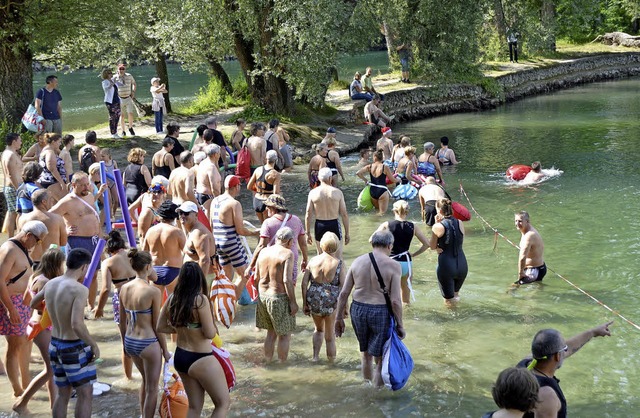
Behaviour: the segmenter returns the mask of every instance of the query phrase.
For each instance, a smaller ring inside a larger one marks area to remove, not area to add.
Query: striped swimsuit
[[[215,241],[216,249],[219,259],[220,265],[223,266],[230,264],[235,268],[248,264],[248,257],[237,233],[234,225],[227,226],[222,223],[219,218],[220,212],[220,204],[229,197],[223,198],[216,198],[212,206],[213,212],[212,219],[213,233]]]

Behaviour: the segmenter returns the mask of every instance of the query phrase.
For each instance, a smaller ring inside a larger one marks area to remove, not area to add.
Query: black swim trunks
[[[533,283],[533,282],[542,281],[545,276],[547,272],[546,263],[541,266],[537,267],[529,267],[525,269],[525,277],[522,278],[514,283],[520,285],[526,284]]]
[[[325,232],[332,232],[337,235],[339,239],[342,239],[341,228],[338,219],[326,220],[321,220],[315,219],[315,225],[314,232],[315,240],[319,242],[322,238]]]

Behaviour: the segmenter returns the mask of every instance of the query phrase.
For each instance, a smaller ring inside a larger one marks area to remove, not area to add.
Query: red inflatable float
[[[457,219],[463,221],[468,221],[471,219],[471,215],[469,211],[466,207],[461,204],[457,202],[452,202],[453,216]]]
[[[527,174],[531,171],[531,167],[527,165],[515,164],[511,166],[506,170],[506,176],[510,179],[517,181],[523,180]]]

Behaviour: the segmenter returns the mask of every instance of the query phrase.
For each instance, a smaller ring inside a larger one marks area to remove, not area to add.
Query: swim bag
[[[506,170],[506,174],[507,178],[517,181],[523,180],[526,176],[531,170],[531,166],[516,164],[511,166]]]
[[[188,411],[188,399],[182,382],[177,374],[170,374],[168,364],[165,365],[164,378],[164,385],[162,395],[158,412],[161,418],[183,418],[187,417]],[[169,381],[173,378],[174,379],[173,383],[169,385]]]
[[[236,300],[236,289],[232,282],[227,277],[221,267],[218,264],[215,269],[215,277],[211,283],[210,298],[214,305],[214,314],[217,320],[227,328],[229,328],[232,323],[235,316]]]
[[[221,347],[217,347],[212,344],[213,356],[217,359],[221,366],[224,372],[227,385],[229,392],[235,387],[236,383],[236,374],[233,366],[230,359],[230,353],[226,350]]]
[[[240,150],[237,155],[235,175],[242,178],[246,181],[251,177],[251,157],[250,152],[247,146],[245,144]]]
[[[392,316],[390,323],[390,337],[385,343],[383,349],[382,372],[382,379],[385,386],[395,391],[404,387],[408,380],[412,372],[414,366],[414,362],[408,349],[399,337],[395,329],[395,321]]]

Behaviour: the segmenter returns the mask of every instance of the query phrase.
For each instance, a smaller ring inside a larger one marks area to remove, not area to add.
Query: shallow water
[[[345,336],[338,340],[337,364],[311,363],[312,321],[298,314],[298,329],[293,338],[287,366],[262,364],[262,344],[265,332],[254,330],[253,307],[242,307],[231,330],[220,330],[238,373],[238,385],[232,394],[231,416],[388,417],[422,416],[437,417],[476,417],[495,408],[489,390],[499,371],[514,364],[528,354],[531,338],[538,329],[552,327],[569,336],[614,318],[613,337],[593,340],[558,371],[569,407],[570,417],[636,417],[640,364],[635,351],[640,343],[640,332],[562,280],[554,271],[632,321],[640,321],[635,283],[640,269],[640,223],[638,219],[640,143],[636,140],[639,79],[602,83],[529,99],[489,112],[454,115],[395,126],[394,135],[408,134],[420,148],[424,141],[434,141],[446,134],[462,165],[444,174],[451,197],[470,207],[459,189],[461,184],[477,212],[467,224],[464,248],[469,264],[469,276],[461,292],[462,302],[455,310],[444,308],[435,277],[436,257],[430,251],[414,260],[416,302],[404,311],[407,342],[417,366],[406,388],[399,392],[375,391],[363,383],[360,375],[358,346],[349,324]],[[513,225],[513,213],[526,209],[545,242],[545,260],[550,270],[544,282],[509,291],[509,284],[516,279],[517,250],[495,234],[493,228],[517,244],[520,235]],[[347,263],[368,250],[367,238],[386,217],[357,213],[355,201],[362,183],[354,177],[356,157],[347,157],[347,180],[343,187],[350,214],[352,243],[345,248]],[[99,368],[99,379],[110,383],[121,378],[118,333],[109,313],[105,321],[88,321],[90,331],[98,335],[105,361]],[[134,384],[116,387],[95,401],[94,416],[138,416]],[[564,173],[543,183],[527,187],[511,184],[501,175],[513,163],[527,164],[538,159],[545,168],[554,167]],[[306,198],[305,168],[296,166],[297,174],[287,175],[283,192],[293,213],[303,217]],[[40,391],[30,408],[47,417],[46,392]],[[0,411],[7,411],[12,401],[0,396]],[[412,218],[418,221],[419,203],[411,201]],[[243,207],[250,208],[247,194],[242,196]],[[204,408],[210,413],[213,404],[207,400]],[[478,213],[492,226],[483,224]]]

